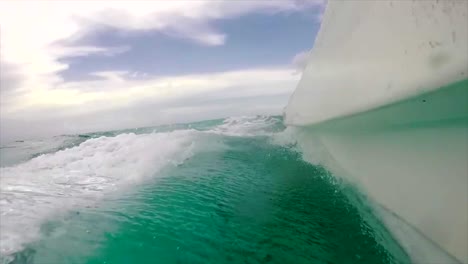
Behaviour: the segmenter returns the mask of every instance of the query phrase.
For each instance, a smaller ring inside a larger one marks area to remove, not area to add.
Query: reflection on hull
[[[435,243],[463,261],[467,261],[468,235],[468,164],[468,121],[466,109],[468,109],[468,80],[450,87],[387,107],[316,125],[299,129],[299,142],[305,153],[306,158],[313,162],[321,162],[337,175],[345,177],[358,185],[380,204],[394,212],[420,231]],[[400,228],[387,212],[383,218],[409,252],[415,259],[424,259],[418,263],[438,263],[432,249],[421,249],[422,239],[411,238],[408,232],[402,232],[404,226]]]

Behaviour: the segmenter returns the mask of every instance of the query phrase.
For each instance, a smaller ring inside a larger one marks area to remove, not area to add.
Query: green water
[[[42,239],[29,243],[21,252],[17,253],[12,263],[42,263],[46,264],[63,263],[115,264],[138,263],[321,263],[403,263],[408,259],[388,232],[370,215],[364,217],[345,195],[348,190],[323,169],[303,161],[300,154],[292,147],[273,144],[270,136],[232,136],[213,134],[204,138],[204,147],[184,162],[157,172],[157,176],[137,186],[108,195],[105,199],[87,206],[73,208],[46,221],[41,228]],[[282,130],[281,126],[277,126],[272,130]]]

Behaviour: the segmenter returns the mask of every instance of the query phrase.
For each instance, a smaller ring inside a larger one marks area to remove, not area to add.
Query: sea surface
[[[303,161],[300,149],[294,141],[294,129],[284,127],[281,116],[250,116],[212,120],[188,124],[180,124],[78,135],[65,135],[43,139],[19,141],[1,145],[0,153],[0,263],[42,263],[46,264],[73,263],[106,264],[149,263],[338,263],[408,263],[408,257],[353,187],[328,172],[318,164],[311,164]]]

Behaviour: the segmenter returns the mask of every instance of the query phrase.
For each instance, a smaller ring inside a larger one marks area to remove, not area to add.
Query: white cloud
[[[292,79],[287,70],[258,69],[235,72],[151,79],[142,73],[140,78],[132,78],[132,74],[127,72],[104,72],[94,73],[102,79],[92,81],[72,82],[64,82],[58,73],[68,67],[62,57],[95,55],[112,56],[126,51],[131,47],[105,47],[69,45],[85,34],[104,27],[109,27],[127,31],[157,30],[204,45],[223,45],[227,36],[213,27],[213,21],[223,18],[230,18],[254,12],[291,12],[312,5],[323,5],[323,0],[301,1],[208,1],[53,1],[0,1],[1,49],[1,115],[2,120],[18,118],[25,119],[41,118],[89,113],[127,106],[145,98],[152,98],[158,102],[164,100],[236,86],[238,90],[247,93],[262,93],[269,89],[275,89],[273,82],[278,75],[279,81]]]
[[[101,72],[96,72],[89,74],[94,76],[99,77],[109,82],[105,83],[102,83],[102,85],[109,84],[117,82],[124,82],[124,78],[130,73],[127,71],[99,71]],[[90,86],[88,81],[84,81],[75,83],[79,86],[84,86],[82,90],[90,90],[85,87],[93,87],[91,86]],[[66,88],[67,84],[64,84],[64,88]],[[134,74],[129,76],[134,77]]]
[[[106,129],[114,129],[155,124],[166,122],[184,121],[224,116],[232,114],[255,113],[255,109],[267,109],[275,113],[280,113],[299,78],[291,68],[272,68],[270,69],[254,69],[237,71],[146,79],[134,79],[128,72],[105,72],[95,73],[103,79],[87,81],[63,83],[52,90],[42,90],[38,89],[26,94],[21,95],[13,108],[2,107],[2,114],[6,114],[7,118],[3,120],[0,134],[4,140],[14,137],[38,135],[40,130],[44,133],[55,134],[100,130],[104,124]],[[51,126],[40,127],[34,130],[28,129],[33,124],[56,124]],[[258,98],[252,101],[247,104],[248,98]],[[24,120],[25,122],[11,121],[13,120]],[[193,109],[187,112],[183,113],[186,109]],[[105,119],[105,123],[98,122]],[[112,92],[107,91],[112,87]]]
[[[301,72],[306,68],[307,62],[308,56],[309,58],[310,51],[302,51],[294,56],[292,60],[292,63],[295,68],[299,71]]]
[[[0,1],[0,23],[2,27],[1,42],[2,46],[1,53],[3,61],[20,65],[30,74],[50,74],[68,67],[57,61],[58,57],[100,52],[105,51],[105,48],[89,47],[66,47],[59,43],[76,38],[99,27],[110,27],[125,30],[156,30],[165,31],[207,45],[220,45],[224,43],[226,37],[222,32],[218,32],[211,24],[213,20],[238,16],[253,12],[283,12],[292,11],[302,8],[304,4],[312,1],[266,1],[257,1],[92,1]],[[319,5],[321,1],[313,1]]]
[[[129,46],[104,47],[89,46],[58,46],[51,51],[53,56],[58,58],[67,56],[70,57],[74,57],[94,55],[111,56],[126,52],[126,51],[131,50]]]
[[[298,77],[293,75],[293,69],[285,68],[273,69],[256,69],[226,72],[157,78],[140,80],[135,80],[128,72],[122,71],[97,72],[93,74],[102,78],[97,80],[61,83],[56,85],[55,89],[36,89],[18,97],[18,101],[13,108],[3,108],[3,113],[14,115],[21,113],[29,113],[30,109],[34,109],[55,108],[59,108],[61,113],[74,113],[82,111],[89,112],[121,107],[145,99],[151,99],[154,103],[177,99],[204,93],[213,93],[227,88],[236,87],[230,91],[224,91],[222,96],[251,96],[264,94],[268,95],[282,92],[292,87],[282,87],[283,82],[296,81]]]

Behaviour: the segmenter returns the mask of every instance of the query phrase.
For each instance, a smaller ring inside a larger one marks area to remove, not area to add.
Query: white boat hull
[[[285,123],[298,128],[298,141],[304,152],[305,158],[314,163],[322,163],[336,175],[343,177],[356,184],[373,200],[395,214],[418,230],[436,246],[449,253],[443,263],[461,261],[468,264],[468,1],[447,0],[435,1],[329,1],[322,26],[302,78],[285,111]],[[416,263],[439,263],[444,254],[436,255],[416,249],[417,245],[387,218],[387,224]]]
[[[439,246],[463,262],[467,262],[468,231],[468,119],[466,111],[468,104],[468,81],[453,87],[411,99],[402,103],[344,118],[298,129],[298,141],[304,152],[304,157],[311,162],[323,164],[336,175],[345,178],[358,186],[371,198],[381,205],[395,213],[420,231]],[[423,256],[414,252],[407,252],[415,259],[423,259],[418,263],[439,263],[434,255]],[[413,244],[421,241],[405,241],[405,234],[395,235],[403,245],[408,244],[407,251],[412,251],[421,247]],[[389,228],[398,233],[398,226],[393,225]],[[384,222],[393,220],[383,218]],[[448,119],[440,119],[443,115]]]

